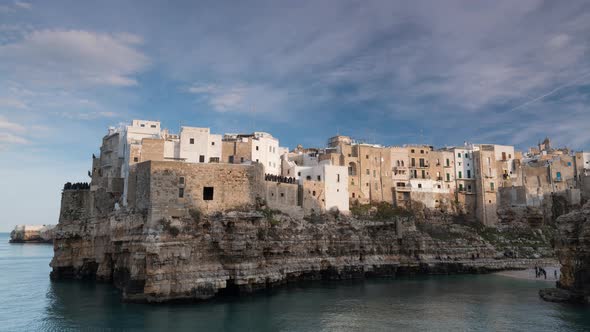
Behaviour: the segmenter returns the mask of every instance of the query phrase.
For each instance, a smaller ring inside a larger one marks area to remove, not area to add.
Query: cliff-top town
[[[543,219],[543,211],[552,209],[549,196],[560,196],[569,204],[579,204],[582,197],[590,192],[590,152],[574,152],[566,148],[553,148],[548,137],[525,153],[515,151],[514,146],[466,143],[460,146],[439,148],[427,145],[385,146],[360,142],[348,136],[330,137],[325,148],[305,148],[299,145],[292,151],[280,146],[278,139],[265,131],[246,134],[212,134],[209,128],[181,127],[178,135],[161,128],[158,121],[133,120],[131,125],[110,129],[103,139],[99,156],[93,156],[90,190],[95,191],[101,188],[119,198],[114,208],[149,208],[149,219],[156,220],[162,217],[181,217],[193,208],[208,213],[251,206],[263,200],[270,208],[301,216],[336,210],[347,214],[353,204],[386,202],[398,207],[408,209],[422,207],[463,215],[469,220],[476,220],[489,226],[523,217],[534,223],[530,208],[537,209],[539,221]]]

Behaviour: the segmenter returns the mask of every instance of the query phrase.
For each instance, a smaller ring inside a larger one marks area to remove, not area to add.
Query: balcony
[[[436,177],[437,182],[438,181],[442,181],[443,179],[443,177],[439,176],[440,177]]]

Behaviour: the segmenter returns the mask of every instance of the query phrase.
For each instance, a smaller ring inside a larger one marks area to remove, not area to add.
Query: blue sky
[[[97,150],[106,127],[136,118],[162,120],[164,126],[176,131],[179,125],[210,126],[215,133],[261,130],[270,132],[286,146],[323,146],[327,138],[338,133],[384,144],[427,143],[437,146],[461,144],[465,142],[511,144],[523,149],[548,135],[558,144],[586,150],[590,147],[590,53],[590,4],[586,1],[284,1],[251,1],[245,2],[199,1],[0,1],[0,209],[0,232],[18,223],[56,223],[61,185],[67,181],[85,180],[91,154]]]

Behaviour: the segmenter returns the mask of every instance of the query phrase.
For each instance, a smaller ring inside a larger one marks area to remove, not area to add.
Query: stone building
[[[332,165],[344,166],[348,168],[349,185],[348,190],[351,200],[361,203],[378,202],[392,202],[392,181],[391,174],[392,170],[391,153],[389,149],[377,144],[368,144],[357,142],[347,136],[336,136],[329,139],[328,146],[325,150],[325,154],[320,156],[320,160],[330,160]]]

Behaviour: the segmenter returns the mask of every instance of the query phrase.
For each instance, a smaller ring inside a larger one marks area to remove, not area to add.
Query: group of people
[[[542,267],[535,266],[535,270],[536,278],[544,277],[544,279],[547,279],[547,274],[546,270]],[[556,268],[554,271],[554,278],[557,279],[558,275],[557,270]]]

